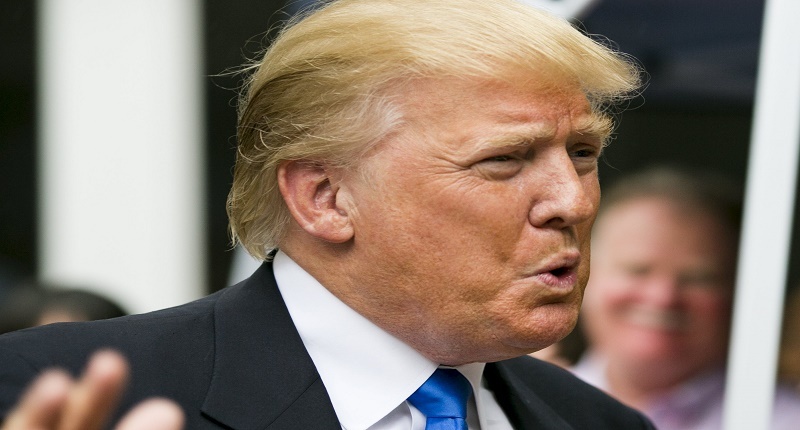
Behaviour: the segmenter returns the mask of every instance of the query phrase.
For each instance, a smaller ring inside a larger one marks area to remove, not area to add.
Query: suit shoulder
[[[564,368],[528,356],[524,356],[492,364],[491,372],[496,372],[506,383],[509,392],[536,397],[575,429],[650,429],[654,428],[647,418],[639,412],[623,404],[597,388],[583,381]]]
[[[59,323],[12,332],[0,336],[0,419],[7,413],[28,384],[44,369],[58,367],[76,376],[81,373],[91,354],[100,349],[113,349],[121,353],[128,359],[132,374],[128,403],[147,395],[160,394],[176,398],[163,390],[160,385],[204,387],[210,377],[207,362],[214,349],[214,320],[215,304],[220,294],[215,294],[186,304],[152,312],[105,320],[85,322]],[[167,380],[172,384],[162,384]]]
[[[192,331],[207,330],[213,327],[213,319],[214,305],[217,295],[212,295],[183,305],[151,312],[98,321],[82,322],[58,323],[16,331],[0,336],[0,359],[5,364],[14,357],[37,370],[57,365],[75,374],[81,369],[89,355],[95,350],[103,348],[112,348],[124,351],[144,348],[151,349],[158,345],[179,341],[178,344],[189,340],[188,336]]]

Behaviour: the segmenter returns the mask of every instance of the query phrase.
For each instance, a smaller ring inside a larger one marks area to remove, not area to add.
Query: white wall
[[[202,173],[203,154],[200,4],[193,0],[39,0],[40,85],[39,111],[40,177],[40,277],[46,280],[91,285],[136,313],[174,305],[202,295],[205,290]]]

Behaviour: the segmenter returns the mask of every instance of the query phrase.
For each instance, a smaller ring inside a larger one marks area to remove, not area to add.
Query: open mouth
[[[574,271],[574,268],[569,266],[563,266],[549,271],[549,273],[556,277],[560,278],[566,276],[567,276]]]
[[[534,276],[545,285],[553,288],[557,290],[571,290],[577,285],[578,277],[578,269],[581,259],[580,253],[576,250],[573,251],[565,250],[540,266]]]
[[[537,276],[544,284],[559,289],[572,289],[575,285],[577,281],[577,264],[568,264],[566,265],[560,265],[548,270],[540,272]]]

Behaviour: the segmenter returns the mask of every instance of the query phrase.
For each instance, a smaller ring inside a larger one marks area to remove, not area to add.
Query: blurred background
[[[259,53],[273,28],[298,5],[276,0],[77,1],[3,0],[0,9],[0,280],[41,277],[98,286],[139,312],[174,304],[227,286],[233,257],[226,228],[225,204],[235,152],[235,101],[241,77],[223,75]],[[715,0],[599,0],[581,10],[580,25],[589,33],[602,35],[639,60],[649,74],[649,84],[640,101],[622,115],[615,141],[600,166],[603,185],[635,168],[656,163],[687,165],[718,170],[745,181],[763,5],[763,0],[733,0],[722,4]],[[150,289],[163,300],[141,301],[125,291]],[[791,272],[789,285],[796,285],[797,272]],[[139,274],[154,269],[150,277]]]

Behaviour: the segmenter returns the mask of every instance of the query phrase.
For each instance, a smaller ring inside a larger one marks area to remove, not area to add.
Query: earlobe
[[[281,193],[293,218],[304,231],[317,238],[334,243],[342,243],[351,239],[354,232],[350,217],[346,210],[337,205],[337,196],[341,191],[339,185],[330,177],[329,172],[324,166],[312,163],[299,161],[287,161],[278,168],[278,180]]]

